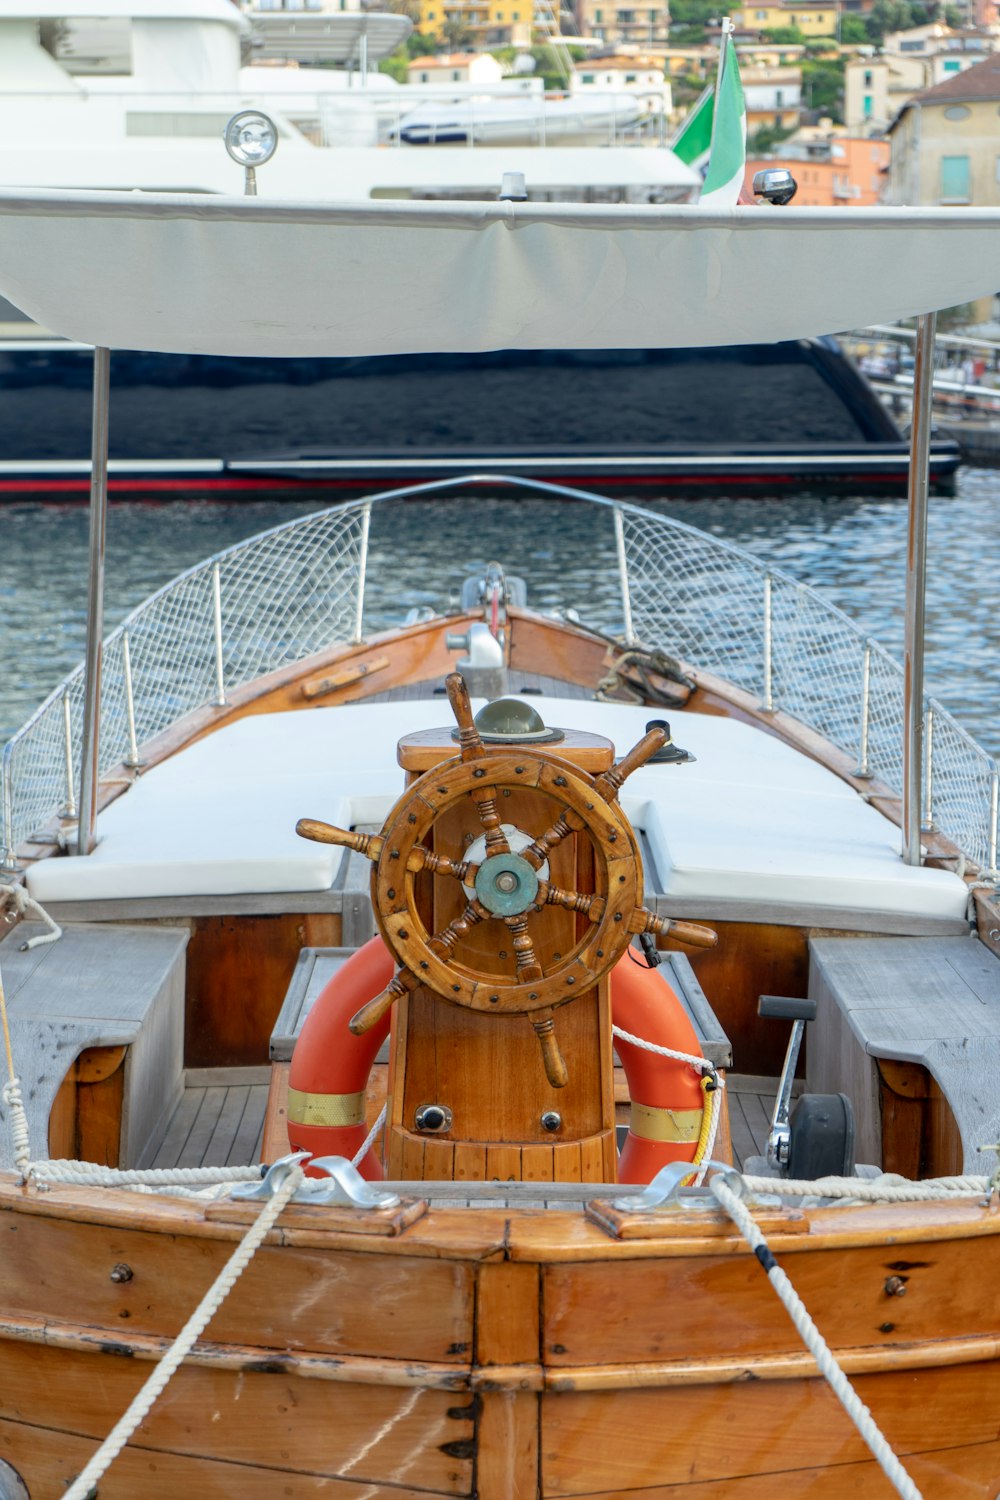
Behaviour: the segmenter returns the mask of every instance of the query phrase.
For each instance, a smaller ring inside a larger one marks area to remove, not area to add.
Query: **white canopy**
[[[994,291],[1000,281],[1000,211],[991,209],[801,209],[595,206],[497,203],[270,204],[264,199],[40,192],[0,192],[0,292],[51,331],[82,342],[116,348],[238,355],[309,356],[531,348],[677,347],[774,341],[833,332],[958,304]]]

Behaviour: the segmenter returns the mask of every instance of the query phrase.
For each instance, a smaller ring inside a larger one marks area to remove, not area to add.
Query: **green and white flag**
[[[684,164],[697,171],[708,161],[711,144],[713,113],[714,85],[710,85],[703,91],[670,144],[670,148]]]
[[[715,109],[708,171],[698,200],[700,204],[722,208],[735,206],[739,200],[745,176],[747,123],[745,106],[735,47],[728,30],[723,39],[724,53],[717,105]]]

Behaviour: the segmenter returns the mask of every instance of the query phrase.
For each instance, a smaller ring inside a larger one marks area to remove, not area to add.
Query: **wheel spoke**
[[[296,831],[299,836],[318,842],[344,847],[361,854],[375,864],[380,858],[386,842],[382,834],[363,834],[344,830],[316,819],[302,818],[296,823]],[[436,874],[449,876],[464,882],[474,878],[477,866],[467,861],[453,861],[418,845],[408,855],[406,869],[414,873],[427,869]]]
[[[709,948],[716,946],[718,939],[715,930],[702,924],[663,917],[659,917],[643,908],[635,908],[628,923],[628,930],[630,934],[654,933],[662,937],[669,936],[693,946]]]
[[[608,770],[597,776],[595,780],[595,788],[604,800],[610,802],[616,799],[619,790],[626,779],[643,765],[660,749],[667,743],[668,736],[664,729],[657,727],[648,731],[638,743],[619,761]]]
[[[364,1005],[349,1021],[348,1028],[352,1034],[360,1036],[371,1030],[385,1015],[397,999],[418,987],[420,982],[417,976],[407,968],[401,968],[383,992]]]
[[[507,839],[502,830],[501,820],[497,809],[495,797],[495,787],[470,790],[469,795],[476,804],[477,812],[485,834],[486,849],[484,858],[499,854],[511,853]]]
[[[573,910],[586,916],[590,922],[597,923],[602,919],[606,906],[606,898],[598,894],[588,894],[565,890],[546,882],[540,882],[536,899],[536,905],[553,904]]]
[[[471,704],[467,686],[461,673],[450,673],[445,681],[446,691],[458,726],[460,754],[463,761],[477,760],[483,758],[486,752],[472,713]]]
[[[521,914],[504,916],[503,920],[513,935],[513,947],[515,951],[517,982],[539,981],[545,976],[535,953],[531,937],[527,929],[528,925],[526,912]]]
[[[463,912],[438,933],[428,938],[427,946],[439,956],[446,960],[450,957],[457,943],[469,933],[473,927],[484,921],[492,919],[492,914],[477,900],[472,900],[466,907]]]
[[[568,1072],[556,1038],[552,1010],[548,1009],[540,1012],[532,1018],[532,1025],[541,1047],[543,1063],[548,1081],[553,1088],[564,1088],[568,1082]]]
[[[537,871],[548,858],[550,851],[565,839],[570,833],[582,830],[585,826],[582,819],[568,808],[564,808],[556,822],[540,835],[528,846],[520,852],[520,856],[525,860]]]

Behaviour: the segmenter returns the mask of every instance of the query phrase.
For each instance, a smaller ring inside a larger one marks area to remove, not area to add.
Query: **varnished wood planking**
[[[668,940],[667,947],[680,947],[688,956],[697,978],[732,1043],[734,1065],[741,1073],[778,1075],[788,1038],[788,1025],[777,1021],[762,1022],[757,1014],[757,1003],[761,993],[805,997],[808,984],[807,934],[803,929],[748,922],[711,921],[718,934],[718,945],[715,949],[693,951]],[[808,1042],[803,1052],[803,1069]]]
[[[892,1495],[858,1433],[825,1382],[819,1377],[777,1384],[747,1382],[737,1389],[707,1386],[667,1392],[620,1391],[612,1395],[547,1395],[542,1398],[542,1492],[548,1497],[610,1493],[650,1495],[677,1485],[681,1494],[730,1495],[729,1485],[745,1476],[767,1476],[770,1492],[760,1487],[745,1491],[759,1500],[776,1495],[851,1494]],[[969,1470],[984,1472],[975,1455],[981,1444],[996,1450],[996,1403],[1000,1395],[1000,1363],[922,1372],[918,1381],[911,1372],[855,1377],[855,1386],[895,1450],[917,1474],[919,1464],[908,1455],[924,1453],[923,1474],[938,1476],[927,1494],[937,1500],[971,1493],[958,1482],[952,1484],[935,1460],[935,1451],[970,1447]],[[867,1485],[863,1490],[785,1486],[786,1478],[804,1470],[809,1481],[858,1466]]]
[[[118,1457],[100,1483],[100,1500],[177,1500],[180,1495],[197,1500],[343,1500],[424,1500],[429,1491],[404,1485],[374,1485],[369,1482],[332,1479],[323,1475],[276,1475],[274,1467],[251,1467],[240,1462],[204,1460],[128,1448]],[[52,1500],[61,1495],[93,1455],[95,1441],[0,1420],[0,1451],[25,1479],[34,1500]]]
[[[185,1064],[190,1067],[233,1066],[267,1062],[269,1038],[302,946],[337,946],[341,935],[339,914],[299,913],[274,916],[227,916],[195,918],[188,952],[185,1039]]]
[[[71,1067],[57,1095],[49,1117],[48,1152],[51,1158],[74,1158],[109,1166],[119,1166],[121,1145],[122,1111],[124,1096],[126,1047],[89,1048],[79,1056]]]
[[[533,1393],[508,1391],[487,1392],[479,1396],[480,1412],[477,1425],[476,1500],[536,1500],[539,1495],[539,1397]]]
[[[473,1335],[473,1278],[471,1268],[455,1261],[308,1249],[264,1246],[211,1323],[211,1340],[280,1351],[284,1349],[459,1363],[468,1357]],[[9,1252],[0,1258],[0,1316],[23,1317],[168,1337],[175,1336],[232,1251],[228,1242],[69,1222],[27,1214],[0,1214],[0,1240]],[[110,1281],[111,1268],[122,1261],[132,1269],[132,1279],[122,1284]]]
[[[628,1491],[616,1486],[614,1490],[588,1494],[588,1500],[622,1500],[627,1494],[631,1500],[724,1500],[794,1500],[892,1500],[897,1493],[889,1484],[875,1460],[810,1469],[782,1470],[777,1477],[774,1473],[729,1479],[721,1493],[717,1481],[656,1485]],[[1000,1441],[963,1448],[944,1448],[928,1453],[907,1455],[906,1469],[927,1500],[995,1500],[1000,1463]]]
[[[683,1360],[687,1352],[704,1346],[725,1349],[734,1357],[751,1359],[800,1348],[797,1334],[752,1255],[733,1256],[694,1255],[655,1262],[547,1266],[544,1271],[544,1343],[546,1363],[555,1368],[580,1364],[626,1364],[654,1360]],[[942,1242],[915,1254],[877,1243],[837,1253],[801,1251],[786,1255],[777,1236],[771,1246],[820,1329],[836,1346],[867,1347],[1000,1331],[1000,1304],[983,1307],[968,1292],[978,1275],[987,1276],[997,1251],[992,1239]],[[891,1296],[884,1290],[888,1277],[898,1274],[904,1278],[905,1296]],[[900,1272],[893,1268],[904,1261],[913,1264]]]
[[[270,1469],[277,1484],[282,1473],[322,1475],[372,1483],[407,1484],[441,1494],[468,1495],[472,1487],[473,1403],[450,1392],[338,1384],[292,1377],[278,1365],[273,1369],[233,1371],[187,1366],[177,1373],[131,1440],[131,1448],[157,1455],[167,1453]],[[105,1436],[150,1373],[148,1364],[124,1359],[112,1347],[86,1354],[6,1343],[0,1344],[0,1417],[84,1436],[94,1443]]]
[[[478,1270],[476,1312],[476,1362],[481,1365],[538,1363],[540,1359],[539,1326],[540,1274],[536,1266],[505,1261],[483,1265]]]
[[[586,632],[526,611],[511,608],[508,612],[510,665],[513,670],[533,672],[594,688],[605,674],[608,655],[607,644]]]

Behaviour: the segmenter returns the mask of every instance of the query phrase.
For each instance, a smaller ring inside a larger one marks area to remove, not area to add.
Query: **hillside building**
[[[888,127],[891,155],[887,201],[894,204],[1000,206],[1000,55],[995,54],[909,99]]]

